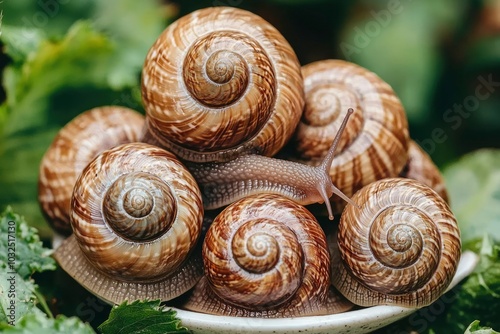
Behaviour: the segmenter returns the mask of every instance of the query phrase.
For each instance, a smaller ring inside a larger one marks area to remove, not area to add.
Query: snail
[[[448,205],[434,190],[415,180],[399,178],[389,178],[374,182],[358,191],[352,198],[359,208],[348,203],[342,214],[338,228],[337,243],[332,255],[332,283],[346,298],[357,305],[368,306],[384,304],[408,307],[422,307],[430,304],[442,295],[450,283],[457,269],[460,257],[461,246],[460,235],[457,223]]]
[[[326,60],[301,67],[293,50],[281,34],[262,18],[241,9],[219,7],[198,10],[174,22],[159,37],[149,51],[143,66],[141,88],[147,118],[129,122],[135,129],[124,128],[124,134],[105,141],[108,146],[96,148],[78,168],[70,167],[74,179],[82,171],[77,181],[64,183],[71,189],[71,204],[51,204],[51,200],[69,196],[56,193],[62,182],[52,184],[56,188],[39,196],[44,210],[55,212],[51,221],[70,221],[73,234],[53,253],[60,266],[92,293],[111,303],[140,299],[170,300],[193,288],[183,307],[200,312],[237,316],[284,317],[327,314],[349,309],[353,303],[363,306],[393,304],[415,307],[429,304],[442,294],[456,270],[460,253],[460,237],[456,223],[445,202],[431,190],[416,181],[395,179],[376,181],[357,193],[354,200],[348,198],[365,185],[378,179],[397,176],[407,163],[409,139],[407,120],[400,102],[390,87],[373,73],[354,64],[338,60]],[[301,205],[325,201],[329,215],[333,219],[330,196],[334,193],[348,203],[339,226],[338,247],[334,247],[331,264],[325,235],[314,216]],[[300,157],[314,166],[271,158],[288,142],[294,133]],[[399,223],[389,227],[377,220],[363,232],[361,218],[350,218],[352,213],[360,213],[363,219],[370,216],[395,218],[401,216],[417,224]],[[204,238],[203,251],[199,252],[204,208],[209,210],[230,204],[215,219]],[[47,169],[52,161],[43,159],[39,188],[45,187],[54,172]],[[398,262],[389,265],[396,275],[381,267],[374,275],[365,271],[376,265],[376,261],[388,262],[386,255]],[[373,188],[388,197],[366,199]],[[397,240],[388,237],[380,241],[376,232],[385,230]],[[404,271],[424,272],[425,277],[414,279]],[[358,234],[367,239],[368,245],[355,238]],[[58,148],[52,155],[61,156],[64,148]],[[376,255],[363,255],[363,250],[373,250]],[[145,143],[121,144],[139,139]],[[313,130],[320,133],[309,142]],[[424,208],[414,208],[413,204],[424,204]],[[346,298],[334,294],[337,288]],[[355,109],[352,122],[346,123]],[[81,156],[79,151],[67,157]],[[402,263],[405,269],[393,268]],[[437,218],[436,224],[426,218]]]
[[[330,260],[325,234],[314,217],[306,208],[287,198],[274,194],[260,194],[246,197],[229,205],[214,220],[207,233],[202,247],[205,275],[190,293],[182,307],[189,310],[206,313],[234,316],[257,317],[291,317],[330,313],[334,307],[337,311],[349,309],[352,305],[341,298],[329,303],[330,289]]]
[[[292,140],[296,157],[305,162],[314,163],[322,158],[340,126],[343,111],[352,106],[356,111],[346,129],[346,133],[339,143],[339,151],[332,163],[329,174],[339,190],[349,197],[364,186],[379,179],[398,176],[407,160],[409,134],[406,114],[400,101],[390,86],[374,73],[358,65],[346,61],[329,59],[306,64],[302,69],[306,101],[303,115]],[[339,202],[338,198],[332,196],[331,200],[336,212],[340,212],[345,204]]]
[[[414,140],[410,140],[408,151],[408,159],[407,163],[401,172],[400,176],[417,180],[425,184],[434,190],[447,202],[449,202],[448,196],[444,180],[439,170],[430,157]]]
[[[166,28],[149,50],[143,67],[141,89],[146,116],[147,131],[142,141],[165,148],[177,155],[180,159],[194,162],[227,161],[243,154],[251,153],[272,156],[278,152],[290,138],[300,118],[304,103],[304,93],[300,65],[294,51],[277,29],[257,15],[244,10],[228,7],[213,7],[195,11],[177,20]]]
[[[79,115],[61,129],[44,155],[40,165],[38,188],[38,197],[40,206],[49,223],[59,232],[66,235],[71,234],[71,226],[69,222],[71,194],[75,183],[79,175],[86,165],[100,152],[120,144],[138,141],[143,136],[144,116],[128,108],[117,106],[105,106],[89,110]]]
[[[329,172],[337,146],[347,125],[350,116],[354,113],[353,109],[349,108],[331,146],[326,155],[318,166],[310,166],[305,164],[258,155],[244,155],[228,162],[196,164],[192,163],[187,165],[202,190],[204,206],[207,210],[221,207],[249,195],[264,192],[278,194],[291,199],[300,204],[305,205],[320,202],[325,202],[329,214],[329,218],[333,220],[333,212],[330,205],[330,198],[334,193],[348,202],[353,202],[333,185]]]
[[[199,279],[203,273],[201,259],[195,249],[202,229],[203,209],[200,192],[193,177],[172,153],[146,143],[131,143],[117,146],[101,153],[85,167],[77,181],[72,195],[70,220],[74,233],[54,252],[54,257],[65,271],[83,286],[100,298],[111,303],[120,303],[125,300],[148,299],[170,300],[190,289]]]

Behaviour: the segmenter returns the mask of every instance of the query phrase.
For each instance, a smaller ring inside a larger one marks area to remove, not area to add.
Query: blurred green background
[[[2,11],[0,69],[1,74],[0,107],[0,211],[9,204],[39,230],[43,240],[49,240],[51,231],[41,215],[36,198],[38,169],[41,158],[60,128],[81,112],[100,105],[118,104],[142,111],[139,85],[141,67],[149,47],[165,27],[178,17],[203,7],[227,5],[249,10],[261,16],[275,26],[291,44],[303,65],[320,59],[337,58],[348,60],[372,70],[392,86],[402,101],[409,119],[411,137],[421,144],[441,169],[467,153],[483,147],[496,148],[500,147],[500,1],[447,0],[355,1],[295,0],[254,1],[248,0],[178,1],[92,0],[88,1],[64,0],[4,0],[0,5]],[[487,184],[492,185],[481,200],[497,210],[487,212],[470,197],[464,197],[474,205],[463,205],[466,213],[483,214],[485,225],[498,236],[499,206],[498,186],[500,182],[498,153],[466,160],[459,168],[450,169],[449,178],[454,180],[452,194],[470,193],[472,188],[464,179],[477,177],[472,198]],[[410,320],[385,329],[381,333],[403,333],[417,329]],[[55,288],[71,296],[78,287],[70,285]],[[476,231],[483,232],[470,223],[467,231]],[[427,318],[426,314],[418,314],[416,321]],[[74,297],[77,304],[81,297]]]

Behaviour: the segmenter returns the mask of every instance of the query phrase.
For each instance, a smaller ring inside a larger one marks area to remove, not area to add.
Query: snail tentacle
[[[310,166],[296,162],[272,158],[259,155],[244,155],[228,162],[199,164],[188,163],[187,166],[197,181],[202,192],[205,209],[212,209],[224,206],[249,195],[261,193],[272,193],[284,196],[304,205],[320,202],[324,202],[327,207],[330,219],[334,219],[329,199],[334,193],[348,202],[353,202],[337,188],[333,184],[329,171],[340,139],[345,129],[350,116],[355,111],[349,108],[340,128],[328,152],[321,163],[317,166]]]

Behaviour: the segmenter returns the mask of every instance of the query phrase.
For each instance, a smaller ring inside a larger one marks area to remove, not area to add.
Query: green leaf
[[[60,128],[83,111],[102,105],[122,105],[141,111],[140,73],[147,51],[164,28],[167,19],[173,15],[172,6],[161,5],[155,0],[138,2],[130,0],[118,0],[111,3],[98,1],[77,2],[17,0],[11,4],[7,1],[4,11],[9,13],[2,27],[6,31],[0,37],[4,50],[11,60],[3,70],[2,83],[7,98],[0,106],[0,161],[4,162],[0,166],[0,210],[9,204],[26,216],[40,231],[41,237],[50,237],[51,231],[41,214],[37,201],[38,166],[44,153]],[[84,18],[89,20],[73,22],[75,18]]]
[[[3,265],[11,271],[15,271],[19,275],[21,279],[27,279],[35,272],[42,272],[48,270],[55,270],[56,268],[54,259],[50,257],[52,250],[44,248],[35,228],[29,226],[24,219],[24,218],[12,212],[12,210],[9,206],[1,216],[0,221],[0,264]]]
[[[30,276],[36,272],[41,272],[49,270],[56,270],[55,262],[50,256],[51,250],[43,247],[36,230],[27,224],[24,218],[12,212],[9,206],[0,217],[0,309],[0,322],[4,322],[16,324],[21,317],[27,314],[43,314],[36,306],[37,303],[45,303],[42,297],[38,298],[37,288]]]
[[[478,244],[480,251],[480,260],[475,270],[463,283],[457,291],[456,300],[450,307],[443,321],[439,325],[441,329],[451,333],[459,333],[464,331],[466,326],[475,319],[479,319],[486,325],[495,328],[500,328],[500,319],[498,316],[498,310],[500,310],[500,243],[494,243],[490,236],[485,235],[481,242]],[[442,331],[436,331],[438,334]]]
[[[482,327],[479,325],[480,321],[478,320],[473,321],[466,330],[464,334],[473,334],[471,333],[478,334],[500,334],[500,333],[496,331],[491,328],[487,327]]]
[[[47,318],[42,314],[36,313],[27,315],[20,320],[15,326],[9,326],[5,324],[0,324],[0,331],[3,333],[32,334],[54,334],[58,333],[65,334],[69,333],[76,334],[95,334],[94,330],[89,325],[84,323],[79,319],[75,317],[68,318],[61,315],[52,320]]]
[[[10,109],[11,113],[5,133],[10,134],[23,130],[28,130],[38,126],[45,126],[49,117],[46,99],[61,87],[85,85],[104,85],[108,81],[106,69],[112,62],[111,56],[113,48],[108,38],[94,29],[89,22],[81,21],[72,26],[64,38],[56,41],[45,39],[39,43],[39,47],[19,66],[14,65],[9,66],[10,72],[6,70],[9,75],[8,84],[4,82],[7,98],[7,104]],[[40,107],[36,103],[41,103]]]
[[[125,302],[118,306],[113,307],[110,313],[109,319],[99,326],[98,329],[102,334],[115,333],[138,333],[145,334],[168,333],[192,333],[186,328],[181,326],[180,321],[176,316],[176,312],[172,310],[166,310],[160,306],[160,300],[155,301],[136,301],[129,304]]]
[[[39,46],[41,42],[45,37],[44,31],[37,29],[24,27],[4,26],[2,28],[2,41],[4,44],[4,52],[17,64],[19,64],[26,60]]]
[[[37,194],[38,166],[45,151],[53,139],[59,128],[85,109],[96,106],[102,94],[99,87],[108,87],[108,80],[106,70],[112,62],[113,46],[106,36],[98,32],[87,22],[77,22],[63,39],[55,40],[43,39],[37,47],[21,48],[27,53],[25,61],[19,63],[13,62],[4,71],[4,86],[7,96],[7,100],[0,109],[0,160],[4,162],[0,166],[0,209],[7,204],[12,204],[18,211],[22,211],[38,227],[48,230],[37,203]],[[67,96],[61,93],[77,87],[80,94]],[[85,89],[92,86],[91,90]]]
[[[43,30],[49,36],[61,36],[75,20],[89,18],[90,10],[96,0],[79,1],[57,0],[46,0],[42,1],[24,0],[14,0],[16,1],[3,0],[1,6],[4,12],[4,21],[5,25],[18,26],[22,28]]]
[[[163,5],[158,5],[158,1],[150,1],[121,0],[119,1],[97,1],[94,13],[94,21],[97,28],[105,32],[112,40],[115,46],[113,58],[113,62],[107,70],[110,86],[115,89],[119,89],[137,84],[138,78],[137,73],[141,72],[146,54],[166,25],[167,18],[172,16],[169,6]]]
[[[461,232],[462,241],[466,244],[471,241],[480,239],[486,232],[495,239],[500,241],[500,230],[497,225],[500,219],[500,150],[486,149],[481,149],[464,156],[455,163],[447,167],[443,173],[447,186],[452,210],[456,216]]]
[[[0,263],[0,323],[7,323],[13,325],[17,325],[21,317],[28,314],[37,314],[44,315],[43,312],[36,307],[37,298],[36,293],[36,289],[37,287],[31,279],[24,279],[18,274],[10,269],[5,263]]]

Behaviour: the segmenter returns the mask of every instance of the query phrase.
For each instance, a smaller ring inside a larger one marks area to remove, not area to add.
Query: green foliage
[[[176,312],[160,307],[160,301],[135,301],[130,304],[124,303],[118,306],[113,307],[109,316],[109,319],[99,326],[99,331],[103,334],[126,333],[157,334],[158,333],[191,333],[188,329],[180,325],[180,320],[176,318]]]
[[[354,20],[344,27],[340,45],[340,50],[344,57],[369,69],[374,71],[394,88],[406,109],[410,122],[421,122],[428,119],[434,92],[437,88],[438,79],[442,72],[442,55],[435,40],[429,36],[438,37],[444,28],[448,31],[452,30],[464,15],[465,1],[446,0],[437,2],[383,1],[371,6],[371,10],[363,15],[361,19]],[[387,52],[387,50],[397,50],[397,52]]]
[[[0,234],[2,237],[0,241],[0,264],[6,266],[9,264],[8,254],[15,254],[15,262],[10,270],[18,273],[22,279],[29,278],[34,272],[43,272],[47,270],[55,270],[56,267],[54,259],[50,257],[52,250],[45,248],[40,240],[36,229],[28,225],[24,218],[19,215],[14,213],[9,206],[1,215],[0,220]]]
[[[79,319],[75,317],[68,318],[62,315],[58,316],[54,319],[48,318],[41,313],[33,313],[25,316],[14,326],[10,326],[0,323],[0,330],[2,333],[23,334],[66,334],[70,333],[75,334],[95,334],[95,332],[89,325],[84,323]]]
[[[0,290],[2,293],[0,296],[0,326],[3,324],[17,325],[23,316],[31,314],[45,316],[41,310],[36,307],[38,301],[36,293],[37,286],[31,278],[24,279],[18,274],[15,271],[13,274],[5,264],[0,264]]]
[[[85,5],[60,1],[46,2],[30,2],[19,0],[13,8],[9,3],[4,10],[10,14],[2,26],[4,33],[0,35],[0,40],[10,61],[3,70],[2,83],[6,98],[0,106],[0,187],[0,210],[9,203],[16,210],[23,213],[46,237],[50,232],[41,215],[37,200],[37,188],[38,168],[42,156],[60,128],[83,111],[94,107],[113,104],[126,106],[140,111],[139,76],[146,53],[156,37],[160,34],[170,13],[153,0],[138,2],[130,0],[123,0],[111,2],[92,1]],[[42,17],[50,18],[42,22]],[[12,20],[17,14],[18,20]]]
[[[0,107],[0,209],[10,203],[47,237],[50,233],[40,213],[36,196],[38,169],[41,157],[59,129],[78,114],[92,107],[108,104],[118,104],[140,110],[139,75],[146,52],[172,15],[171,8],[160,5],[157,0],[77,1],[45,1],[18,0],[2,2],[0,41],[3,47],[2,85],[5,95]],[[494,92],[455,127],[444,119],[444,111],[475,93],[478,74],[492,75],[497,82],[499,44],[497,34],[479,34],[488,29],[485,16],[474,17],[480,8],[471,1],[399,2],[404,9],[383,18],[391,1],[359,1],[347,2],[290,0],[254,1],[223,0],[199,2],[175,1],[184,12],[211,5],[228,5],[245,7],[273,22],[292,43],[302,63],[327,58],[346,58],[372,70],[391,84],[401,99],[409,116],[412,138],[427,139],[435,128],[445,128],[446,142],[436,144],[430,154],[440,165],[475,147],[496,144],[489,137],[499,138],[498,92]],[[496,333],[480,327],[479,323],[498,329],[500,325],[494,314],[500,307],[500,268],[499,249],[500,231],[497,227],[500,216],[500,151],[482,150],[466,156],[445,170],[445,175],[453,209],[459,222],[464,247],[482,254],[477,270],[452,292],[454,302],[446,305],[446,311],[427,324],[426,332],[479,333]],[[15,300],[17,327],[0,324],[0,331],[19,333],[92,333],[92,329],[75,318],[48,318],[39,308],[45,302],[31,276],[35,272],[53,270],[55,266],[48,250],[42,247],[36,232],[9,209],[2,216],[0,231],[3,239],[10,220],[16,223],[16,263],[11,269],[8,260],[8,239],[0,241],[0,323],[8,320],[10,300]],[[145,333],[162,332],[186,332],[173,312],[161,308],[158,302],[135,302],[113,308],[109,320],[101,325],[102,333],[141,330]],[[10,275],[16,282],[16,297],[8,298]],[[342,49],[342,42],[358,49],[352,55]],[[378,32],[369,34],[364,44],[362,38],[375,25]],[[495,12],[485,1],[485,13]],[[477,33],[466,35],[468,29]]]
[[[473,322],[472,322],[466,330],[464,334],[500,334],[500,333],[496,331],[491,328],[487,327],[483,327],[479,325],[480,321],[476,320]]]
[[[478,318],[483,324],[496,328],[500,328],[500,319],[497,314],[500,309],[500,231],[497,226],[500,216],[500,150],[482,149],[466,155],[444,170],[444,175],[449,193],[452,210],[455,214],[460,228],[463,247],[474,251],[480,254],[480,261],[474,272],[467,278],[458,291],[457,301],[451,305],[444,323],[451,328],[456,328],[456,332],[463,331],[465,325]]]
[[[456,302],[451,305],[443,327],[453,332],[462,332],[467,324],[476,319],[480,319],[483,324],[496,328],[500,328],[500,319],[497,314],[500,309],[500,243],[494,243],[490,237],[485,236],[481,242],[480,257],[480,261],[474,272],[466,279],[459,290]]]
[[[37,287],[30,277],[34,272],[43,272],[49,270],[56,270],[55,262],[50,256],[51,250],[43,247],[36,230],[27,224],[24,218],[12,212],[10,207],[0,216],[0,292],[0,323],[4,323],[17,324],[18,320],[25,315],[29,314],[40,315],[44,315],[35,305],[41,302],[44,306],[45,300],[38,298]]]
[[[500,216],[500,150],[496,150],[482,149],[464,156],[444,170],[444,175],[449,193],[451,207],[459,223],[463,243],[475,241],[482,238],[485,232],[495,239],[500,241],[500,230],[498,227],[498,223]]]

